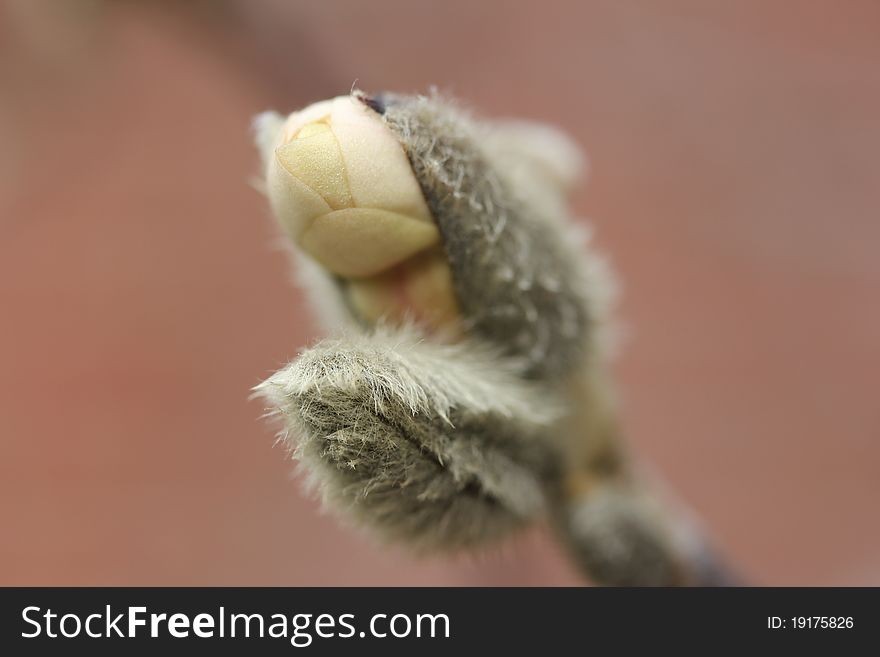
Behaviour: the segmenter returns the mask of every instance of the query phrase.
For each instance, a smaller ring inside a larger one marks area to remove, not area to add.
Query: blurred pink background
[[[698,513],[739,569],[757,584],[880,585],[880,257],[880,38],[880,5],[874,2],[689,1],[489,2],[19,2],[3,3],[0,26],[0,584],[407,585],[568,585],[582,582],[541,528],[480,556],[416,559],[342,526],[306,497],[248,390],[318,335],[307,308],[289,280],[264,199],[247,184],[258,168],[248,129],[251,115],[271,107],[286,111],[351,89],[423,91],[433,84],[460,97],[482,114],[542,119],[568,130],[590,153],[592,178],[575,200],[576,213],[590,218],[623,283],[621,316],[629,332],[617,368],[627,433],[637,450]]]

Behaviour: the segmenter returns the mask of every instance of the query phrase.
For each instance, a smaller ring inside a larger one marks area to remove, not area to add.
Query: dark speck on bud
[[[370,96],[359,92],[356,97],[361,102],[379,114],[384,115],[386,108],[386,104],[382,95]]]

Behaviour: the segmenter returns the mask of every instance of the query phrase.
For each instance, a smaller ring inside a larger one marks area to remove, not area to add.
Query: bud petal
[[[407,156],[397,138],[375,113],[360,102],[350,97],[335,98],[331,119],[331,124],[342,149],[352,196],[356,206],[377,208],[396,212],[427,223],[434,223]]]
[[[418,221],[401,214],[370,208],[348,208],[325,214],[315,219],[299,237],[299,243],[310,255],[336,274],[346,277],[366,277],[382,272],[439,241],[439,233],[435,225]]]
[[[352,207],[352,199],[346,177],[346,169],[337,140],[329,125],[323,122],[313,122],[303,127],[292,141],[276,149],[276,156],[279,162],[287,171],[320,195],[333,210]]]

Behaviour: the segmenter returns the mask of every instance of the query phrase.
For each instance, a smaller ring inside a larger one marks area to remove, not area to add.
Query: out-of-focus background
[[[289,111],[358,86],[366,90],[426,91],[431,84],[455,94],[481,114],[530,118],[558,124],[584,146],[593,162],[590,181],[573,201],[577,214],[589,218],[624,283],[620,313],[629,333],[616,367],[626,428],[638,453],[695,509],[729,556],[755,584],[880,585],[880,40],[877,2],[641,0],[546,1],[140,2],[18,0],[1,4],[0,29],[0,584],[336,584],[567,585],[581,581],[541,528],[478,557],[414,559],[401,549],[384,547],[322,515],[300,487],[249,389],[318,335],[300,293],[291,285],[264,199],[248,185],[258,167],[248,128],[252,115],[267,108]]]

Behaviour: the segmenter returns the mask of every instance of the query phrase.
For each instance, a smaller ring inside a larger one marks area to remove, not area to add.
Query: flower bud
[[[346,278],[363,278],[378,274],[439,243],[440,237],[403,147],[375,112],[352,96],[343,96],[314,104],[289,116],[276,130],[273,143],[267,145],[267,190],[274,214],[285,229],[304,251],[333,273]]]

